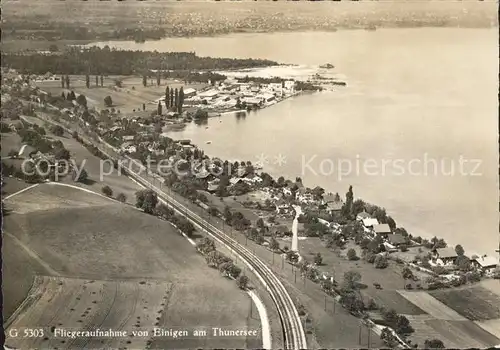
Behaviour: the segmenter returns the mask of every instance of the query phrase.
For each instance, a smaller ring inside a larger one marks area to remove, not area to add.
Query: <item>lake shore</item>
[[[146,31],[152,28],[159,28],[164,32],[158,37],[171,38],[209,37],[226,34],[312,31],[371,30],[382,28],[459,27],[468,28],[489,28],[498,25],[496,2],[485,1],[437,2],[427,1],[390,3],[382,2],[366,2],[361,6],[355,2],[286,2],[282,1],[257,3],[246,1],[236,3],[230,2],[176,2],[172,1],[150,2],[122,2],[120,10],[105,2],[99,2],[90,7],[83,2],[74,4],[70,13],[65,3],[55,3],[49,8],[38,2],[20,3],[9,1],[2,4],[6,20],[5,26],[11,30],[5,30],[2,39],[2,51],[13,51],[31,49],[46,50],[54,44],[61,48],[73,44],[87,44],[93,41],[133,40],[125,30],[131,26]],[[50,40],[35,40],[41,38],[37,32],[39,28],[51,14],[52,16],[54,35]],[[74,35],[75,29],[85,28],[86,33],[83,37]],[[26,20],[32,23],[32,27],[24,28],[22,23]],[[79,13],[77,19],[71,14]],[[16,27],[24,29],[17,33]],[[150,40],[145,33],[146,43]],[[116,30],[123,34],[113,34]],[[119,15],[110,17],[110,13]]]

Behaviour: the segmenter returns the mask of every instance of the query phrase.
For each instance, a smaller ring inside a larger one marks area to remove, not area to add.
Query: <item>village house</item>
[[[388,235],[387,239],[390,244],[396,247],[398,247],[402,245],[407,243],[406,240],[406,239],[402,234],[396,233],[394,234]]]
[[[337,201],[339,202],[330,202],[325,205],[327,205],[325,210],[329,213],[332,214],[337,213],[335,212],[340,212],[342,208],[344,203],[341,201]]]
[[[476,258],[471,261],[474,267],[478,268],[483,272],[488,274],[493,272],[497,267],[499,264],[498,258],[492,256],[488,256],[484,255],[486,256],[478,257]]]
[[[330,223],[326,220],[319,218],[318,217],[318,222],[328,227],[329,229],[330,227]]]
[[[365,228],[376,228],[374,227],[379,225],[379,224],[378,220],[375,218],[366,218],[362,220],[362,223]],[[388,228],[388,226],[386,223],[385,226],[386,224]]]
[[[373,230],[377,236],[378,235],[381,236],[386,237],[390,234],[392,234],[392,232],[388,224],[375,224],[377,225],[373,225]]]
[[[232,178],[228,181],[231,183],[229,184],[233,186],[238,183],[243,182],[243,179],[238,177],[236,178]]]
[[[196,94],[196,90],[193,88],[187,88],[183,90],[184,94],[185,99],[186,98],[189,98],[195,96]]]
[[[285,214],[289,212],[290,212],[290,204],[283,200],[279,200],[275,205],[276,205],[276,212],[279,214]]]
[[[131,153],[135,153],[137,150],[136,146],[134,145],[130,142],[126,142],[121,145],[121,150],[125,152]]]
[[[365,220],[363,219],[368,219],[373,218],[365,211],[363,211],[358,214],[357,213],[356,220],[361,221]]]
[[[437,261],[435,262],[439,265],[446,265],[453,264],[457,258],[457,254],[454,248],[450,247],[445,247],[447,248],[438,248],[433,250],[433,259]]]
[[[135,136],[133,135],[127,135],[122,137],[123,141],[127,142],[131,142],[134,141]]]
[[[211,193],[216,192],[219,187],[220,180],[218,179],[214,179],[216,180],[210,181],[208,182],[207,191]]]
[[[249,174],[251,175],[246,176],[243,180],[250,183],[255,184],[261,183],[263,181],[262,178],[257,175],[253,174]]]

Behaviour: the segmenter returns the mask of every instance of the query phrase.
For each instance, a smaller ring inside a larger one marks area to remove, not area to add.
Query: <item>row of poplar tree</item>
[[[175,88],[170,89],[167,85],[165,92],[165,106],[167,109],[172,109],[176,112],[180,114],[182,113],[182,108],[184,101],[184,95],[183,86],[179,89]],[[161,99],[158,103],[158,115],[162,115],[162,106]]]

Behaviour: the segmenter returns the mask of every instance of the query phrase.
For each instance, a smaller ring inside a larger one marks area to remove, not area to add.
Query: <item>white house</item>
[[[474,265],[479,268],[484,272],[486,273],[490,273],[494,271],[499,264],[498,258],[497,258],[493,256],[483,256],[472,260],[473,265]]]
[[[367,218],[362,220],[363,226],[368,228],[377,226],[379,223],[377,219],[373,218]]]
[[[365,211],[360,212],[357,216],[356,219],[356,220],[361,221],[364,219],[366,219],[373,218]]]
[[[328,227],[330,227],[330,223],[326,220],[319,218],[318,217],[318,222]]]
[[[187,88],[183,90],[184,93],[184,97],[187,98],[191,97],[196,95],[196,90],[193,88]]]

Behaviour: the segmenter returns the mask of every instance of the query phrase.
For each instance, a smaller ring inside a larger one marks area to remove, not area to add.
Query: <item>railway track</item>
[[[220,243],[224,245],[237,255],[258,278],[270,294],[277,307],[280,317],[283,331],[284,341],[284,347],[287,349],[306,349],[307,347],[304,329],[297,310],[290,296],[281,282],[270,269],[269,267],[243,245],[231,238],[198,214],[194,212],[160,189],[147,180],[137,174],[129,173],[128,175],[133,178],[144,186],[156,192],[159,198],[165,202],[169,203],[174,210],[183,215],[199,228],[204,231]],[[136,163],[139,166],[143,166]]]

